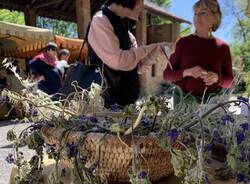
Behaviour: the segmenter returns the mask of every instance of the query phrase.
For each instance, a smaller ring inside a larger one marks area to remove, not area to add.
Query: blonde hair
[[[211,28],[213,32],[216,31],[219,27],[221,23],[222,14],[220,8],[219,4],[218,4],[217,0],[200,0],[198,1],[194,4],[193,9],[194,10],[199,7],[204,7],[209,9],[215,18],[215,22],[212,26]]]

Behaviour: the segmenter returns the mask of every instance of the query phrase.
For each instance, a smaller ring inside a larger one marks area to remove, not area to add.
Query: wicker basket
[[[106,177],[109,183],[125,183],[129,181],[128,170],[131,166],[132,160],[132,153],[130,148],[131,140],[130,136],[121,136],[122,141],[118,139],[115,135],[108,134],[103,141],[100,148],[101,157],[100,160],[100,173]],[[170,160],[170,153],[166,152],[157,145],[153,137],[136,137],[135,140],[135,144],[140,147],[141,153],[140,160],[142,169],[149,172],[149,176],[151,181],[155,181],[167,176],[171,174],[173,171]],[[85,141],[82,145],[87,149],[91,156],[90,160],[94,161],[96,153],[96,146],[101,138],[103,138],[103,133],[89,133]],[[42,133],[48,144],[58,144],[59,140],[58,139],[59,135],[64,131],[61,129],[56,129],[45,127],[42,129]],[[67,142],[75,142],[80,135],[80,133],[72,132],[67,135]]]

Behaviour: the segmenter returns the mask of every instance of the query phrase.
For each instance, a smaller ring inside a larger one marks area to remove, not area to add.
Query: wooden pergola
[[[248,3],[246,13],[247,16],[250,17],[250,0],[248,0]]]
[[[36,22],[37,16],[39,16],[61,20],[67,21],[76,22],[78,26],[78,37],[83,39],[91,16],[106,0],[0,0],[0,9],[6,9],[20,11],[24,12],[26,25],[32,26],[36,26]],[[146,39],[146,35],[145,29],[146,31],[147,15],[150,14],[157,15],[163,18],[170,20],[174,23],[189,23],[189,22],[181,18],[171,14],[167,12],[162,8],[156,5],[149,3],[145,1],[145,7],[137,26],[137,38],[139,43],[144,43]]]

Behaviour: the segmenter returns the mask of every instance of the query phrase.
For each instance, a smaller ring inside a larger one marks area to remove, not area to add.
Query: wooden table
[[[44,176],[43,180],[44,180],[43,184],[48,184],[47,179],[49,175],[53,168],[54,168],[55,164],[54,160],[53,160],[46,158],[44,159],[43,176]],[[172,175],[168,177],[156,182],[153,182],[153,184],[181,184],[181,181],[176,177]],[[15,180],[14,179],[17,173],[17,168],[15,167],[14,166],[11,172],[10,181],[9,179],[9,184],[15,184]],[[210,182],[213,184],[235,184],[237,183],[233,180],[227,181],[222,181],[214,180]],[[64,184],[70,184],[70,180],[69,176],[66,175],[62,180],[63,182],[64,180]]]

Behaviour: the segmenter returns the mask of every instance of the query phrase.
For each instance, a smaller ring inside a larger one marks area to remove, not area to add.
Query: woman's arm
[[[120,49],[119,41],[117,37],[114,32],[113,28],[107,17],[101,13],[96,14],[92,20],[88,37],[88,42],[92,48],[101,60],[107,65],[111,68],[117,70],[128,71],[134,69],[140,61],[148,55],[153,49],[157,47],[158,44],[153,44],[146,46],[141,46],[136,48],[134,47],[128,50],[124,50]]]
[[[231,56],[230,49],[226,44],[224,48],[223,47],[224,53],[224,57],[222,65],[221,72],[219,75],[219,80],[218,85],[223,88],[228,88],[232,87],[233,83],[233,76],[232,65],[232,61]]]
[[[168,81],[169,82],[175,82],[181,80],[183,77],[183,73],[184,69],[180,68],[181,56],[182,51],[183,47],[183,40],[181,37],[176,43],[176,47],[174,53],[172,53],[169,59],[172,66],[172,70],[168,65],[165,69],[163,75],[164,80]]]

